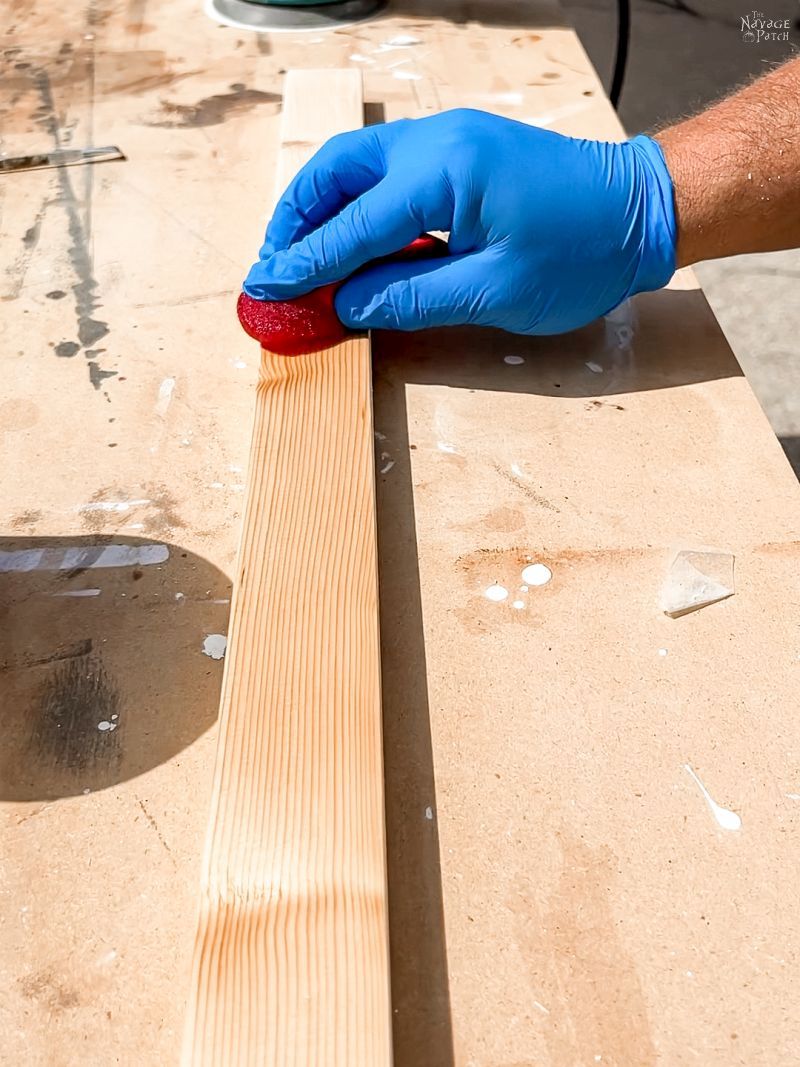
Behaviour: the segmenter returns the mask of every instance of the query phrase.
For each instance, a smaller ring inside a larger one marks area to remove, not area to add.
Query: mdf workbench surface
[[[797,622],[800,495],[792,473],[692,279],[573,335],[542,341],[471,329],[375,338],[375,406],[395,1055],[399,1067],[517,1067],[584,1064],[793,1065],[800,1056],[798,904],[791,873],[800,858]],[[0,937],[0,1063],[35,1065],[167,1064],[177,1062],[193,941],[224,643],[258,350],[239,330],[232,307],[270,196],[283,69],[354,65],[364,70],[370,121],[467,104],[588,137],[621,135],[583,51],[553,5],[520,3],[393,3],[381,19],[332,33],[262,37],[212,24],[190,0],[49,5],[11,5],[2,39],[2,149],[14,155],[59,145],[120,144],[127,162],[8,176],[2,180],[3,573]],[[736,554],[736,596],[678,621],[661,614],[657,595],[673,550],[706,545]],[[741,831],[722,830],[687,766],[717,802],[741,815]],[[537,560],[553,571],[547,585],[523,589],[522,569]],[[502,602],[484,596],[495,583],[510,591]]]

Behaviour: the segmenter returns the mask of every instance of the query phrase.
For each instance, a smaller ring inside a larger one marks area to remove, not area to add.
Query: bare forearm
[[[678,228],[677,265],[684,266],[703,260],[750,252],[763,252],[800,246],[800,59],[795,59],[697,116],[655,135],[662,148],[673,180]]]

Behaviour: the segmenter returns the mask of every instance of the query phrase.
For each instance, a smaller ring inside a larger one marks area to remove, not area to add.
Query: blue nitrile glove
[[[330,140],[298,174],[278,204],[259,257],[243,287],[254,299],[287,299],[351,275],[369,261],[396,251],[427,230],[450,231],[449,258],[378,265],[355,276],[343,284],[336,297],[336,311],[346,327],[412,330],[430,326],[478,324],[529,334],[554,334],[574,329],[609,311],[631,295],[664,286],[675,269],[676,231],[671,180],[659,144],[643,135],[621,144],[580,140],[478,111],[456,110],[417,120],[403,120],[340,135]]]

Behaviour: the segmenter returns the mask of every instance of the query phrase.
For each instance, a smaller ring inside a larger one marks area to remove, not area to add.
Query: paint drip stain
[[[713,816],[721,828],[730,831],[737,831],[741,829],[742,821],[739,815],[731,810],[723,807],[715,802],[702,782],[690,765],[685,764],[684,768],[698,786]]]
[[[547,566],[541,563],[535,563],[526,567],[522,572],[522,579],[525,584],[529,586],[542,586],[548,583],[552,577],[552,572]]]
[[[215,660],[220,660],[224,658],[227,646],[227,639],[225,635],[219,634],[208,634],[204,640],[202,650],[203,654]]]

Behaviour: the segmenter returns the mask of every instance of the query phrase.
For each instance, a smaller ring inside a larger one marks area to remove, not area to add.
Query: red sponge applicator
[[[279,355],[294,356],[311,353],[339,344],[352,334],[340,321],[335,311],[334,298],[343,280],[317,289],[295,299],[284,301],[259,301],[242,292],[237,300],[237,313],[243,329],[266,349]],[[442,241],[426,233],[397,253],[369,264],[434,258],[447,254],[447,245]]]

